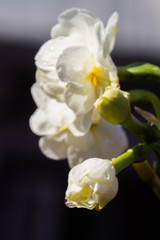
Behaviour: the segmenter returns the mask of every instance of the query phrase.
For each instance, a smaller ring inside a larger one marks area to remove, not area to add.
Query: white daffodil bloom
[[[84,115],[77,117],[75,114],[66,104],[49,97],[39,86],[38,84],[34,84],[31,90],[34,100],[38,107],[34,114],[30,117],[30,126],[33,132],[38,135],[42,136],[39,142],[40,149],[48,158],[56,160],[68,158],[69,166],[72,167],[88,158],[93,157],[109,158],[116,157],[124,151],[127,146],[127,139],[125,134],[120,125],[115,126],[103,120],[97,125],[94,125],[89,129],[90,116]],[[88,128],[87,133],[83,130]]]
[[[38,108],[30,118],[30,126],[33,132],[41,137],[39,144],[42,151],[48,158],[57,160],[60,159],[68,158],[69,166],[72,167],[88,158],[93,157],[110,158],[115,157],[122,153],[127,146],[127,138],[121,126],[114,126],[102,120],[95,108],[94,103],[100,96],[107,86],[119,87],[116,69],[109,55],[114,46],[116,35],[116,25],[118,18],[117,12],[113,14],[105,27],[101,21],[91,13],[85,10],[79,9],[69,9],[61,14],[58,20],[58,24],[51,29],[51,39],[41,47],[35,58],[37,68],[36,77],[37,83],[33,85],[31,92],[34,100]]]
[[[92,114],[92,118],[91,124],[100,121],[97,118],[97,114],[95,115],[94,105],[93,105],[96,100],[103,92],[106,86],[111,86],[118,87],[119,85],[116,68],[109,55],[114,46],[116,35],[116,25],[118,18],[118,14],[114,13],[109,20],[106,28],[98,18],[86,10],[78,9],[68,9],[59,16],[58,21],[59,23],[52,28],[51,33],[51,39],[41,47],[35,58],[37,67],[37,71],[36,78],[43,90],[49,95],[61,101],[64,101],[77,115],[89,113]]]
[[[67,206],[71,207],[86,208],[91,210],[92,209],[100,210],[109,202],[115,197],[118,191],[118,181],[116,175],[115,169],[109,160],[107,160],[96,158],[91,158],[76,166],[70,170],[68,180],[68,187],[66,191],[66,197],[67,203],[66,201]]]

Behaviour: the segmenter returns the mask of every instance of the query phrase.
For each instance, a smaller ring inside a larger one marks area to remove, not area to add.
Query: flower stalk
[[[132,114],[129,115],[129,116],[122,124],[123,127],[131,132],[141,139],[143,141],[149,143],[155,142],[159,140],[160,140],[160,132],[155,129],[154,127],[149,125],[150,124],[143,123],[139,120]]]
[[[155,111],[157,118],[160,119],[160,101],[158,97],[152,92],[146,90],[136,89],[137,90],[133,90],[129,91],[130,95],[130,103],[133,104],[139,103],[142,102],[150,102],[152,105]]]
[[[125,66],[121,66],[117,67],[118,75],[120,81],[154,81],[152,80],[160,81],[160,67],[157,66],[149,63],[138,62]]]
[[[116,174],[117,174],[125,168],[130,165],[134,163],[137,163],[145,161],[149,156],[152,150],[152,145],[150,144],[139,144],[133,148],[129,149],[124,153],[118,157],[111,160],[112,161],[112,165],[114,166],[116,170]]]

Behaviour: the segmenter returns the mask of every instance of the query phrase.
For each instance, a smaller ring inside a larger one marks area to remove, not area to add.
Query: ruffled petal
[[[68,127],[68,125],[72,124],[75,120],[76,117],[74,113],[66,104],[62,102],[58,102],[58,101],[46,95],[41,89],[38,84],[34,84],[31,91],[34,99],[38,107],[39,107],[31,117],[30,121],[31,129],[39,135],[43,135],[52,134],[56,132],[57,132],[57,128],[61,128],[60,129]],[[54,130],[56,127],[56,131]]]
[[[81,39],[77,36],[73,35],[66,38],[60,37],[62,38],[52,39],[48,40],[47,42],[42,45],[35,57],[36,65],[36,66],[45,71],[56,71],[55,67],[56,67],[57,60],[60,55],[63,51],[64,49],[74,45],[77,45],[82,44]]]
[[[38,68],[36,72],[36,80],[42,89],[50,96],[54,98],[55,98],[60,101],[64,101],[64,89],[66,85],[64,82],[60,81],[57,75],[56,71],[48,72],[45,71]]]
[[[76,165],[82,162],[88,158],[93,157],[94,157],[95,152],[94,147],[94,143],[96,144],[95,140],[94,140],[90,131],[90,129],[85,135],[77,137],[74,137],[71,133],[68,137],[68,143],[67,156],[69,165],[71,168]]]
[[[75,138],[73,135],[70,135],[68,139],[68,146],[67,155],[70,168],[84,161],[85,159],[94,157],[108,159],[119,156],[127,147],[128,146],[128,142],[127,137],[124,131],[120,125],[113,125],[103,120],[98,125],[94,126],[92,126],[88,132],[83,136]]]
[[[88,81],[86,81],[84,85],[80,85],[72,83],[67,84],[67,86],[65,90],[65,101],[70,108],[77,114],[84,114],[90,111],[93,107],[93,105],[96,99],[95,92],[95,91],[90,82]]]
[[[50,135],[51,136],[42,137],[39,142],[39,146],[44,155],[49,158],[54,160],[58,160],[65,159],[67,156],[67,152],[66,137],[67,136],[63,135],[59,139],[54,137]]]
[[[59,127],[55,126],[52,121],[51,122],[49,118],[48,120],[48,116],[40,109],[37,109],[32,115],[29,120],[29,124],[32,131],[39,136],[49,135],[52,134],[57,134],[55,133],[59,132]]]
[[[66,36],[79,33],[78,34],[83,36],[84,33],[88,35],[91,30],[96,23],[101,21],[100,20],[100,19],[95,16],[95,15],[88,11],[83,9],[74,8],[70,8],[72,9],[69,9],[60,14],[59,19],[58,17],[59,24],[52,28],[51,33],[51,37],[54,38],[61,36]]]
[[[110,82],[109,86],[115,87],[119,87],[120,86],[119,83],[119,79],[117,73],[117,69],[110,56],[111,55],[107,55],[106,59],[105,60],[105,65],[108,69],[108,73]]]
[[[108,21],[107,26],[105,30],[104,49],[103,47],[104,53],[104,57],[105,57],[109,54],[110,54],[113,49],[115,44],[117,28],[118,14],[116,11],[115,14],[114,12]]]
[[[100,124],[96,125],[96,126],[91,128],[90,133],[92,137],[92,147],[90,144],[91,149],[93,149],[94,154],[93,156],[101,158],[104,158],[111,159],[111,158],[119,156],[127,147],[128,146],[128,142],[126,134],[120,125],[113,125],[103,120],[102,120]]]
[[[77,116],[74,122],[69,126],[69,130],[71,131],[74,136],[82,136],[87,133],[92,123],[91,121],[92,117],[92,111],[91,111],[87,113],[86,114]]]
[[[81,40],[81,42],[84,42],[83,45],[90,49],[96,56],[98,52],[102,50],[102,47],[100,50],[100,46],[102,46],[102,40],[104,37],[104,26],[101,20],[95,16],[95,15],[90,12],[86,10],[74,8],[67,10],[62,13],[59,18],[59,24],[52,28],[51,32],[51,36],[52,38],[56,38],[60,36],[65,36],[65,37],[69,36],[74,35],[78,36]]]
[[[93,68],[93,61],[92,56],[90,52],[86,47],[80,46],[71,46],[73,47],[66,48],[60,56],[57,62],[57,66],[56,67],[58,75],[61,80],[65,82],[75,82],[80,83],[83,81]]]
[[[34,101],[37,106],[38,107],[43,108],[44,105],[49,101],[49,97],[44,93],[46,92],[43,92],[38,83],[34,83],[31,88],[31,93],[32,97],[34,100]]]

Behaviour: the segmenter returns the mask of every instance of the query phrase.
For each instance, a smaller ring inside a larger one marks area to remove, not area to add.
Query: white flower
[[[125,134],[120,125],[115,126],[103,120],[97,125],[93,125],[90,129],[89,126],[90,117],[87,117],[87,114],[83,115],[77,117],[73,111],[64,103],[56,100],[46,95],[40,88],[38,84],[34,84],[31,90],[34,100],[38,107],[34,114],[30,117],[30,126],[33,132],[38,135],[42,136],[39,142],[40,149],[48,158],[56,160],[68,158],[69,166],[72,167],[88,158],[93,157],[109,158],[116,157],[124,151],[127,146],[127,139]],[[83,130],[88,128],[87,133]]]
[[[117,13],[114,13],[109,20],[106,29],[100,20],[91,13],[85,10],[79,9],[69,9],[61,14],[58,20],[58,24],[52,28],[51,33],[52,38],[41,47],[35,58],[37,67],[36,78],[37,83],[33,85],[31,92],[34,100],[38,108],[30,119],[30,126],[33,132],[41,137],[39,143],[40,148],[47,157],[55,160],[68,158],[70,168],[88,158],[93,157],[109,158],[118,156],[127,147],[127,139],[125,134],[120,126],[114,126],[102,120],[94,107],[94,103],[100,96],[108,85],[116,87],[119,85],[116,69],[109,55],[114,46],[116,35],[116,25],[118,18]]]
[[[80,9],[69,9],[61,14],[58,19],[59,23],[51,29],[51,35],[52,39],[44,44],[36,55],[37,74],[36,75],[37,80],[42,88],[46,93],[60,101],[64,101],[76,114],[85,114],[90,112],[91,117],[90,124],[100,121],[99,120],[93,105],[96,100],[103,92],[106,86],[112,86],[117,87],[119,84],[115,65],[113,63],[109,55],[114,46],[116,35],[116,25],[118,18],[118,14],[114,13],[109,20],[105,29],[104,25],[98,18],[88,11]]]
[[[118,181],[116,177],[116,173],[114,167],[109,160],[107,160],[96,158],[91,158],[76,166],[70,170],[69,174],[68,183],[68,187],[66,191],[66,198],[67,202],[66,203],[68,207],[74,207],[92,209],[100,210],[109,202],[116,196],[118,189]]]

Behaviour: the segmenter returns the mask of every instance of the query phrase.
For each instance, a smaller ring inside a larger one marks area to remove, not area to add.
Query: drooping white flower
[[[86,208],[91,210],[92,209],[100,210],[109,202],[116,196],[118,189],[118,181],[116,175],[115,169],[109,160],[107,160],[96,158],[91,158],[76,166],[70,170],[68,180],[68,187],[66,191],[66,197],[67,203],[66,201],[67,206],[71,207]]]
[[[60,22],[52,28],[51,33],[52,39],[45,43],[40,49],[36,56],[37,73],[36,77],[41,87],[46,93],[60,101],[63,101],[78,115],[90,112],[92,113],[91,124],[99,120],[95,114],[94,105],[93,105],[96,100],[103,92],[106,86],[112,86],[116,87],[119,85],[116,68],[109,55],[114,46],[116,35],[116,25],[118,18],[118,14],[114,13],[109,20],[107,26],[105,27],[99,18],[98,18],[86,10],[78,9],[68,9],[59,16],[58,22]]]
[[[97,125],[93,125],[93,126],[89,128],[90,115],[87,118],[87,114],[78,116],[78,118],[75,114],[66,104],[58,101],[50,97],[40,88],[38,84],[34,84],[31,90],[34,100],[38,107],[34,114],[30,117],[30,126],[33,132],[41,137],[39,144],[41,150],[48,158],[56,160],[68,158],[69,166],[72,167],[88,158],[93,157],[109,158],[116,157],[124,151],[127,146],[127,138],[125,133],[119,125],[115,126],[103,120]],[[83,130],[88,128],[87,133]]]

